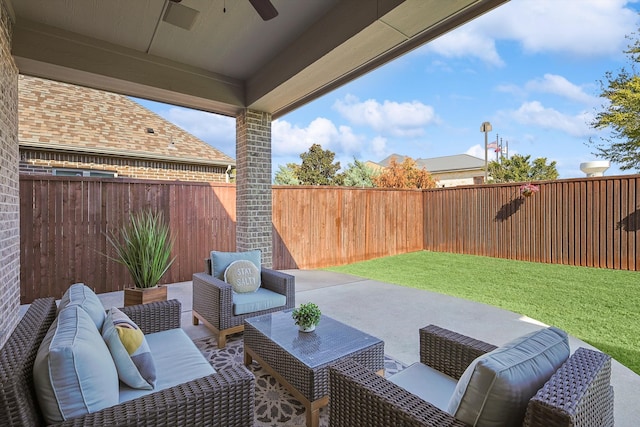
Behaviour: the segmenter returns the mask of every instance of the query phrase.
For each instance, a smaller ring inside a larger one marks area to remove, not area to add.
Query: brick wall
[[[4,345],[9,335],[16,325],[18,318],[20,295],[20,282],[19,273],[20,269],[19,202],[18,141],[18,71],[11,53],[11,44],[12,24],[4,2],[0,2],[0,93],[2,94],[0,108],[0,348]]]
[[[78,154],[57,153],[44,151],[20,149],[20,173],[33,175],[40,174],[50,175],[53,168],[77,169],[107,171],[117,173],[119,177],[127,177],[141,179],[179,180],[185,181],[214,182],[222,183],[226,182],[226,168],[215,166],[203,165],[117,158],[113,157]]]
[[[262,250],[262,264],[268,268],[272,266],[272,199],[271,176],[271,117],[269,113],[245,110],[236,117],[236,157],[238,173],[237,177],[236,214],[236,246],[239,251],[258,249]]]

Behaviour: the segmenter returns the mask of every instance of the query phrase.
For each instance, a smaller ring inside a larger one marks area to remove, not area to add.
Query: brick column
[[[0,108],[0,347],[2,347],[13,330],[18,320],[20,300],[20,255],[19,174],[18,123],[18,70],[11,54],[12,21],[4,2],[0,2],[0,93],[2,94]]]
[[[239,252],[258,248],[262,251],[262,264],[268,268],[272,268],[272,196],[271,173],[271,114],[263,112],[248,110],[244,110],[236,118],[236,141],[237,187],[236,204],[236,247]]]

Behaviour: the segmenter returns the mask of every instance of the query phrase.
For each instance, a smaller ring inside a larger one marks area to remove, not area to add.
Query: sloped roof
[[[467,154],[458,154],[460,155],[455,155],[421,159],[414,159],[419,167],[421,167],[432,173],[437,173],[457,171],[481,169],[484,168],[484,160]],[[392,158],[394,158],[399,163],[403,162],[407,156],[392,154],[378,163],[387,168]]]
[[[460,154],[458,155],[445,156],[425,159],[418,159],[417,162],[419,166],[423,166],[427,170],[431,172],[441,172],[456,171],[478,169],[484,168],[484,160],[467,154]]]
[[[20,75],[19,81],[19,145],[23,147],[69,152],[196,164],[221,165],[235,165],[235,160],[196,137],[125,96],[68,84]]]

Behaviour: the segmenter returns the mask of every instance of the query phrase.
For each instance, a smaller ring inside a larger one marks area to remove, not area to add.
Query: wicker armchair
[[[372,427],[399,426],[407,427],[422,426],[468,426],[462,422],[386,379],[379,376],[351,360],[342,360],[329,368],[330,422],[331,427],[347,427],[357,425],[364,425]],[[581,347],[565,362],[529,402],[523,425],[527,427],[567,427],[572,426],[613,427],[613,390],[610,384],[611,362],[609,355]],[[456,379],[460,377],[468,365],[477,357],[496,348],[492,345],[431,325],[420,330],[420,362]]]
[[[60,426],[173,426],[218,425],[244,427],[253,426],[255,388],[253,375],[242,366],[221,370],[214,374],[169,388],[92,413],[63,422]],[[0,351],[0,426],[39,426],[44,425],[34,388],[33,365],[40,344],[56,315],[56,304],[54,298],[44,298],[35,300]],[[181,305],[176,299],[137,306],[126,307],[122,309],[146,334],[180,326]]]
[[[266,268],[261,268],[261,287],[286,296],[286,305],[246,314],[235,315],[233,311],[233,296],[232,287],[223,281],[211,275],[211,259],[205,259],[205,273],[197,273],[193,275],[193,324],[198,325],[200,320],[218,336],[218,348],[225,348],[227,336],[244,330],[244,319],[295,307],[295,277],[290,275]]]

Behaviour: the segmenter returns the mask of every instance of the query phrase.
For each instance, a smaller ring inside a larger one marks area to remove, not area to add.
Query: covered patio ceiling
[[[231,116],[246,108],[270,113],[276,118],[439,36],[508,1],[500,0],[270,0],[280,14],[265,22],[247,0],[1,0],[7,3],[15,21],[12,52],[21,73]]]

